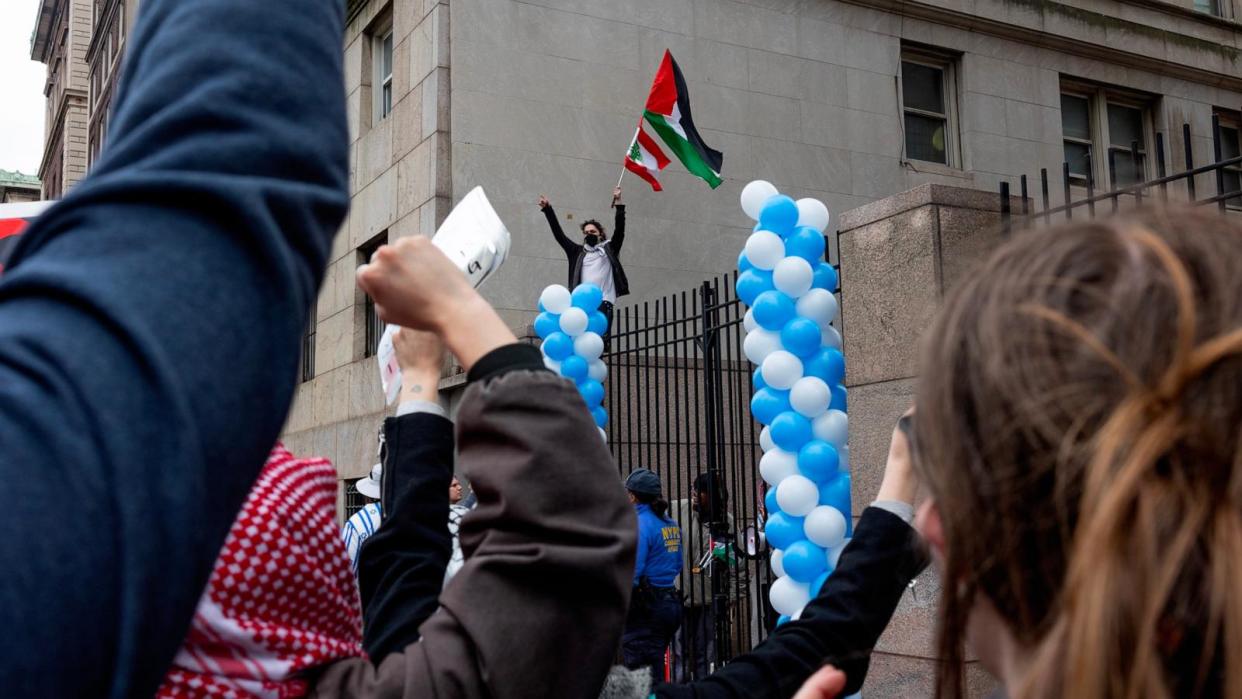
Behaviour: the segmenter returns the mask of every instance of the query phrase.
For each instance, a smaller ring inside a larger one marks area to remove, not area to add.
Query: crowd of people
[[[636,470],[624,484],[576,389],[543,365],[427,237],[407,237],[380,248],[356,276],[384,321],[403,327],[395,342],[404,375],[398,414],[385,420],[374,521],[357,527],[353,562],[335,522],[335,471],[325,460],[294,456],[276,442],[293,390],[299,338],[347,205],[348,166],[340,43],[345,18],[341,0],[147,0],[131,41],[108,144],[89,177],[33,225],[14,250],[0,285],[0,463],[9,536],[1,550],[0,623],[9,629],[0,676],[4,696],[459,697],[830,697],[854,692],[865,681],[870,655],[910,580],[933,561],[942,578],[937,696],[962,696],[966,645],[1014,698],[1241,696],[1242,600],[1235,592],[1242,547],[1242,226],[1214,212],[1155,210],[1014,236],[949,295],[926,336],[915,406],[894,431],[883,481],[826,584],[799,617],[704,679],[663,684],[663,655],[684,614],[674,580],[725,496],[710,480],[698,483],[690,505],[670,506],[654,473]],[[617,295],[625,292],[617,255],[625,210],[618,206],[616,236],[568,248],[571,278],[610,269]],[[435,399],[445,352],[465,368],[469,384],[453,422]],[[468,512],[452,509],[454,469],[470,482],[476,503]]]

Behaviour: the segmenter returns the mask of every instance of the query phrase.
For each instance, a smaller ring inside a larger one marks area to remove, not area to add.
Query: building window
[[[347,520],[368,504],[368,499],[357,490],[356,485],[358,481],[364,479],[357,479],[348,482],[345,487],[344,498],[344,515]]]
[[[1216,16],[1222,16],[1220,9],[1220,3],[1216,0],[1194,0],[1194,8],[1196,11]]]
[[[1216,113],[1220,121],[1221,160],[1226,161],[1242,157],[1242,120],[1237,112],[1218,110]],[[1242,192],[1242,163],[1236,163],[1223,168],[1223,189],[1224,193]],[[1227,199],[1226,206],[1233,210],[1242,210],[1242,196]]]
[[[373,65],[375,74],[373,83],[375,99],[374,114],[376,124],[391,113],[393,104],[393,32],[390,27],[376,33],[373,42]]]
[[[379,342],[384,330],[384,324],[377,313],[373,299],[368,295],[364,295],[363,309],[364,337],[364,357],[372,357],[377,353]],[[377,249],[388,242],[388,233],[386,230],[358,249],[358,264],[363,264],[369,261]]]
[[[301,382],[307,382],[313,380],[315,376],[315,346],[317,330],[317,299],[311,307],[302,338]]]
[[[958,166],[956,154],[956,116],[955,57],[926,50],[906,48],[902,53],[901,70],[901,91],[905,138],[905,155],[907,159],[941,164],[954,167]]]
[[[1078,85],[1065,85],[1062,90],[1061,98],[1064,158],[1069,167],[1071,185],[1087,186],[1089,174],[1093,184],[1098,186],[1111,184],[1114,176],[1117,187],[1132,186],[1148,179],[1148,165],[1147,150],[1151,100],[1146,97],[1118,92],[1109,89]]]

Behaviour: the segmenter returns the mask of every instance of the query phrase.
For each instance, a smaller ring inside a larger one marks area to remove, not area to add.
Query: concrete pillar
[[[913,400],[921,335],[931,322],[945,292],[989,254],[1001,240],[999,195],[983,191],[928,184],[845,213],[840,218],[841,308],[849,393],[850,443],[854,509],[856,514],[874,499],[880,483],[893,425]],[[936,575],[929,568],[904,597],[873,658],[863,696],[932,696],[936,662],[936,609],[941,587]],[[967,667],[968,696],[986,696],[996,685],[974,661]]]

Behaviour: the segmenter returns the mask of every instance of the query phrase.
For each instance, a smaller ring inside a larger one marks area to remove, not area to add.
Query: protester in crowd
[[[341,529],[341,535],[348,554],[353,572],[357,573],[359,556],[363,542],[378,530],[382,522],[382,509],[379,502],[383,467],[382,462],[374,464],[367,478],[357,480],[355,487],[358,493],[368,501],[348,519]]]
[[[230,530],[193,619],[190,630],[156,694],[160,699],[180,697],[306,697],[311,683],[307,671],[343,658],[360,658],[363,654],[360,605],[357,586],[338,538],[336,523],[337,472],[326,459],[297,459],[277,443]]]
[[[588,219],[579,226],[583,236],[581,243],[573,241],[565,234],[547,196],[540,195],[538,204],[545,216],[554,237],[565,253],[568,261],[568,288],[572,290],[582,283],[591,283],[603,290],[603,301],[598,309],[608,318],[608,332],[603,336],[607,344],[613,325],[613,311],[618,298],[629,294],[629,284],[620,259],[621,250],[625,239],[626,209],[621,199],[621,187],[614,188],[612,203],[615,214],[613,234],[609,237],[603,225],[595,219]]]
[[[153,695],[185,634],[222,544],[285,420],[295,383],[301,333],[348,202],[348,146],[342,72],[343,3],[339,0],[145,0],[132,32],[105,148],[85,179],[20,235],[0,281],[0,490],[8,536],[0,552],[0,626],[22,630],[3,643],[0,696],[125,697]]]
[[[1014,237],[951,294],[926,336],[914,424],[914,462],[931,495],[917,519],[945,580],[940,608],[938,697],[960,696],[965,641],[1011,697],[1242,697],[1242,597],[1237,595],[1242,539],[1242,225],[1205,209],[1156,211],[1057,227]]]
[[[314,697],[595,697],[599,693],[619,642],[632,583],[636,529],[634,514],[608,474],[616,469],[575,387],[545,369],[538,348],[517,343],[511,331],[454,266],[427,238],[411,237],[381,248],[358,272],[359,284],[374,300],[384,321],[436,333],[465,369],[470,382],[458,414],[458,466],[479,493],[479,507],[462,521],[460,535],[466,563],[439,597],[439,610],[414,630],[385,591],[401,584],[398,572],[427,546],[427,536],[439,536],[447,558],[447,488],[452,473],[445,467],[438,489],[439,504],[422,501],[419,493],[433,489],[396,488],[384,479],[385,524],[364,546],[359,571],[371,660],[341,659],[315,676]],[[400,627],[379,650],[373,650],[369,638],[382,636],[390,623]]]
[[[459,532],[461,519],[472,509],[463,502],[463,488],[458,478],[454,476],[449,491],[449,515],[448,528],[452,541],[452,549],[450,559],[445,574],[444,580],[445,586],[458,571],[464,563],[464,556],[461,549]]]
[[[683,524],[686,575],[679,577],[677,583],[685,599],[683,621],[674,639],[672,676],[675,681],[683,682],[695,677],[701,678],[710,674],[717,659],[717,636],[718,620],[728,621],[729,604],[737,599],[737,587],[733,583],[736,560],[732,547],[735,529],[732,515],[728,510],[728,491],[718,474],[707,472],[698,475],[693,484],[690,499],[676,501],[674,518]]]
[[[654,682],[662,681],[665,676],[665,654],[682,619],[682,606],[679,592],[674,584],[682,569],[681,532],[677,522],[668,517],[668,502],[663,498],[661,481],[655,472],[639,467],[626,478],[625,487],[638,515],[638,543],[630,607],[622,642],[623,663],[630,669],[649,668]]]

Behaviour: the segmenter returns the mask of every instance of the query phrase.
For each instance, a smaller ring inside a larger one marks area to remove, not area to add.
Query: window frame
[[[1113,87],[1062,79],[1058,95],[1068,95],[1086,99],[1088,103],[1088,115],[1091,141],[1087,142],[1075,137],[1070,137],[1065,133],[1063,106],[1061,107],[1062,125],[1062,156],[1064,161],[1064,144],[1071,143],[1088,146],[1091,162],[1092,187],[1102,191],[1111,190],[1112,183],[1109,171],[1109,153],[1130,153],[1130,146],[1113,145],[1110,133],[1109,118],[1109,105],[1139,110],[1142,122],[1140,128],[1142,139],[1138,152],[1140,164],[1136,169],[1137,181],[1128,183],[1119,179],[1117,185],[1118,189],[1152,179],[1150,150],[1154,141],[1154,125],[1153,118],[1158,97],[1128,91]],[[1070,185],[1084,188],[1088,185],[1086,177],[1071,176]]]
[[[359,290],[361,297],[362,313],[361,318],[362,330],[362,358],[370,358],[377,354],[379,342],[383,334],[385,325],[379,318],[375,308],[374,300],[367,294]],[[357,248],[357,265],[366,264],[377,249],[389,242],[389,232],[387,228]]]
[[[1214,108],[1213,113],[1218,118],[1222,132],[1227,129],[1236,132],[1239,140],[1239,155],[1242,155],[1242,115],[1238,111],[1219,108]],[[1233,166],[1222,167],[1223,171],[1237,177],[1242,186],[1242,163]],[[1226,208],[1231,211],[1242,211],[1242,196],[1226,200]],[[1231,158],[1222,152],[1222,157],[1227,160]]]
[[[315,369],[316,352],[315,347],[317,335],[317,313],[318,299],[315,299],[311,306],[307,322],[302,335],[302,353],[300,365],[300,373],[301,383],[306,383],[313,380],[316,374]]]
[[[376,126],[390,115],[395,104],[394,84],[395,62],[395,39],[391,19],[386,19],[371,32],[372,70],[372,93],[373,97],[372,114],[372,125]],[[391,53],[387,54],[389,64],[387,73],[384,72],[384,60],[386,53],[386,44],[391,43]],[[386,89],[388,99],[384,100]]]
[[[901,154],[903,162],[917,162],[958,170],[962,169],[960,127],[958,103],[959,99],[957,74],[961,54],[929,47],[903,45],[900,53],[897,96],[900,114],[900,127],[902,131]],[[942,82],[941,86],[945,112],[941,114],[906,105],[904,97],[905,87],[905,66],[906,62],[936,69],[942,71]],[[945,162],[932,161],[913,158],[909,155],[908,136],[905,123],[907,113],[930,119],[942,119],[945,123]]]

